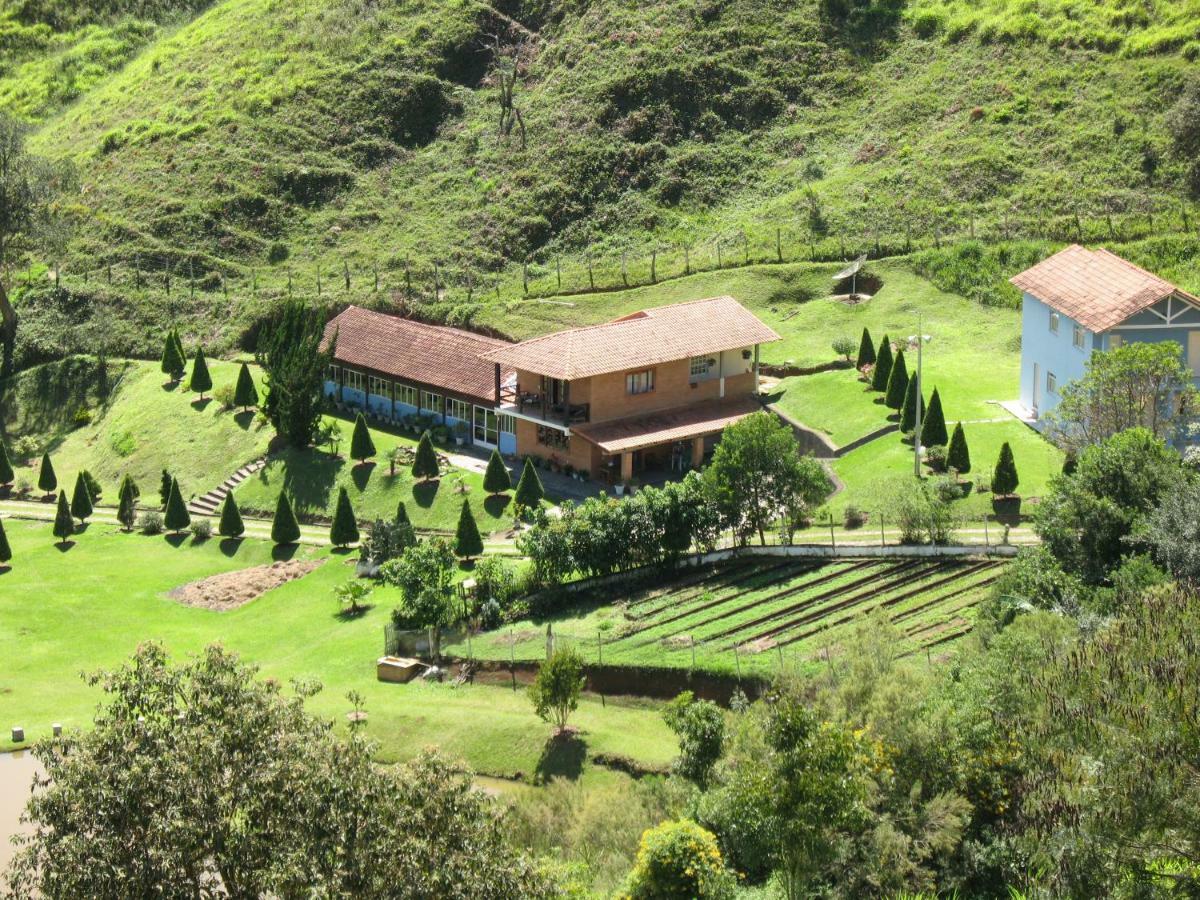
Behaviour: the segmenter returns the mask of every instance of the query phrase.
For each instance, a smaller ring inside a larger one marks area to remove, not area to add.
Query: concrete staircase
[[[212,516],[218,514],[220,507],[226,496],[249,477],[262,469],[267,463],[266,457],[262,457],[240,468],[216,488],[199,497],[192,500],[188,505],[189,512],[197,515]]]

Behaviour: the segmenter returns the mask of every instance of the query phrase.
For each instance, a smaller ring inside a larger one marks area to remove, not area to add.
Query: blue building
[[[495,365],[482,359],[483,354],[509,345],[504,341],[453,328],[425,324],[351,305],[326,325],[325,343],[334,341],[334,354],[324,386],[326,396],[345,408],[362,411],[395,424],[414,418],[447,428],[450,435],[472,445],[499,449],[505,456],[517,453],[514,418],[496,411]],[[514,373],[504,369],[499,377],[512,378]]]
[[[1200,299],[1184,292],[1172,284],[1103,249],[1093,251],[1074,244],[1010,279],[1023,293],[1022,316],[1022,351],[1019,404],[1022,417],[1036,424],[1059,404],[1061,387],[1083,376],[1089,356],[1097,350],[1110,350],[1126,342],[1175,342],[1181,347],[1182,357],[1200,386]]]

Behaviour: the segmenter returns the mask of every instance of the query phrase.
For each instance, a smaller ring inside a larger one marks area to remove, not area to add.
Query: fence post
[[[990,540],[988,528],[988,518],[986,512],[984,513],[983,520],[985,535],[985,551],[990,553]]]
[[[628,287],[629,286],[627,274],[627,255],[623,250],[621,257],[621,271],[623,286]]]
[[[652,249],[651,264],[651,283],[656,284],[656,259],[657,251]]]
[[[741,677],[740,666],[740,659],[736,643],[733,645],[733,650],[735,658],[735,665],[738,683],[740,684]]]
[[[834,521],[831,513],[829,513],[829,527],[831,539],[831,551],[835,553],[836,551],[836,540],[834,532]]]
[[[781,229],[776,226],[776,250],[777,262],[782,263],[783,259],[781,247]]]
[[[881,544],[881,548],[886,547],[886,542],[884,526],[884,517],[881,512],[879,515],[880,524]]]
[[[593,261],[589,251],[587,258],[587,262],[589,283],[589,289],[593,291],[595,288],[593,266]]]
[[[556,256],[556,263],[557,290],[561,292],[562,287],[561,270],[561,256]]]

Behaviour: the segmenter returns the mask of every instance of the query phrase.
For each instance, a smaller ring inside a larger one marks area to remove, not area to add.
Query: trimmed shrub
[[[946,460],[947,466],[961,474],[970,473],[971,465],[969,449],[961,421],[956,426],[950,440]]]
[[[160,367],[162,372],[169,377],[172,382],[178,382],[182,377],[185,367],[185,362],[178,336],[173,330],[167,334],[164,344]]]
[[[483,554],[483,544],[481,536],[468,501],[464,498],[457,525],[454,547],[455,554],[462,558],[470,559]]]
[[[888,378],[885,399],[885,404],[888,408],[899,411],[902,407],[908,390],[909,378],[902,348],[896,354],[891,366],[890,374]]]
[[[855,505],[851,504],[845,508],[843,516],[845,529],[856,529],[861,527],[867,523],[867,513]]]
[[[288,545],[298,543],[301,533],[290,499],[285,492],[281,491],[278,498],[275,512],[272,523],[271,538],[275,545]]]
[[[168,531],[175,533],[180,533],[186,530],[191,523],[191,518],[181,494],[178,484],[177,479],[172,478],[171,488],[165,510],[164,523]]]
[[[351,458],[355,459],[362,463],[374,456],[377,451],[365,419],[361,412],[356,417],[353,429],[350,453]]]
[[[218,528],[218,532],[222,537],[235,538],[241,537],[245,531],[244,523],[235,499],[232,492],[226,494],[222,507]]]
[[[167,470],[163,469],[161,474],[159,491],[160,501],[160,506],[165,509],[169,500],[173,478]]]
[[[127,532],[132,530],[136,520],[136,513],[137,489],[131,477],[126,475],[120,484],[117,516],[118,520]]]
[[[876,361],[876,354],[875,347],[868,329],[864,326],[860,341],[856,363],[856,368],[860,370],[865,366],[874,364]]]
[[[883,393],[887,391],[894,360],[888,336],[885,335],[878,348],[876,361],[872,376],[872,389],[877,392]]]
[[[50,494],[56,491],[58,487],[57,477],[49,454],[45,453],[42,457],[37,484],[39,489],[45,494]]]
[[[339,493],[330,532],[330,543],[336,547],[345,547],[359,540],[359,531],[356,518],[349,495],[345,487],[340,487]]]
[[[1008,496],[1014,493],[1019,484],[1019,479],[1012,450],[1008,442],[1004,442],[1000,450],[997,462],[991,480],[991,490],[994,495]]]
[[[143,534],[152,536],[162,534],[164,530],[164,526],[162,514],[156,510],[148,510],[142,515],[138,521],[138,525],[139,529]]]
[[[538,507],[545,494],[544,487],[537,472],[532,463],[531,458],[527,457],[514,497],[515,504],[528,510]]]
[[[934,387],[927,409],[923,418],[921,437],[922,443],[931,446],[945,446],[948,441],[948,437],[942,405],[938,389]]]
[[[486,492],[492,495],[508,492],[512,487],[511,474],[497,448],[492,450],[484,477],[483,485]]]
[[[415,455],[412,467],[412,474],[414,478],[419,478],[426,481],[439,476],[440,472],[437,455],[432,443],[430,434],[427,430],[421,435]]]
[[[212,389],[212,381],[203,352],[202,348],[198,348],[194,358],[191,376],[189,383],[189,389],[200,394],[200,399],[203,400],[206,392]]]
[[[53,526],[53,534],[64,544],[74,533],[75,529],[74,520],[67,499],[65,491],[60,491],[58,495],[56,514]]]
[[[252,375],[247,364],[243,362],[239,371],[233,398],[233,405],[243,407],[243,411],[258,405],[259,397]]]
[[[73,491],[70,507],[73,517],[83,522],[93,513],[93,504],[82,471],[77,476]]]
[[[918,382],[916,377],[909,379],[900,413],[900,431],[905,434],[909,434],[915,432],[918,415],[923,416],[925,412],[924,398],[918,394]]]
[[[204,541],[210,539],[212,535],[212,526],[210,520],[202,518],[192,522],[189,529],[194,541]]]
[[[831,344],[831,347],[836,354],[849,362],[851,356],[855,351],[855,345],[853,339],[847,336],[843,336],[835,339]]]
[[[80,474],[83,480],[92,503],[94,505],[98,502],[102,494],[102,489],[98,481],[88,469],[83,469]]]

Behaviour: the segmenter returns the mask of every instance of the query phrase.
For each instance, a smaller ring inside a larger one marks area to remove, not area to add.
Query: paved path
[[[188,504],[189,513],[203,515],[215,515],[228,494],[241,484],[250,476],[264,468],[267,463],[267,457],[263,456],[239,469],[216,488],[201,496],[193,499]]]

